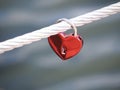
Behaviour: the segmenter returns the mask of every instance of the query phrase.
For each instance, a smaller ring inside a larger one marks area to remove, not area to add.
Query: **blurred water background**
[[[84,26],[78,28],[78,33],[83,37],[84,41],[84,45],[80,53],[76,56],[67,61],[62,61],[52,50],[48,44],[47,39],[42,39],[42,40],[20,48],[5,53],[0,55],[0,90],[120,90],[120,14],[116,14],[109,17]],[[0,0],[0,42],[23,34],[29,32],[42,28],[55,23],[57,19],[64,18],[71,18],[103,7],[120,1],[120,0]]]

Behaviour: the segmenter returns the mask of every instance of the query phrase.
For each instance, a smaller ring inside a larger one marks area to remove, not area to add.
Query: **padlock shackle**
[[[77,29],[75,25],[69,20],[65,18],[64,18],[57,20],[57,23],[60,23],[58,22],[64,21],[69,24],[74,31],[74,36],[77,36]]]

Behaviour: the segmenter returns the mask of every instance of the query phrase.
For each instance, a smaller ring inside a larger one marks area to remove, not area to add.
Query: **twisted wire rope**
[[[71,29],[71,26],[67,23],[63,21],[62,22],[54,24],[50,26],[34,31],[20,36],[16,37],[12,39],[7,40],[2,42],[0,42],[0,54],[4,53],[4,52],[12,50],[16,48],[21,47],[25,45],[29,44],[33,42],[41,40],[42,38],[46,38],[52,35],[53,35],[57,34],[61,32],[65,32],[66,30]],[[120,2],[113,4],[103,8],[90,12],[86,14],[75,17],[76,18],[69,19],[76,27],[85,25],[89,23],[93,23],[91,22],[96,21],[109,16],[120,12]]]

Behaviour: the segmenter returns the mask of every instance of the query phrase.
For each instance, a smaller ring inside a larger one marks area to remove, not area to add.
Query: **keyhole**
[[[66,50],[63,46],[62,49],[61,53],[64,55],[66,54]]]

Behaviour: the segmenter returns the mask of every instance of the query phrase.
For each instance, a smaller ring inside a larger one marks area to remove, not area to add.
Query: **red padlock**
[[[50,36],[48,39],[48,41],[51,47],[54,51],[61,59],[65,60],[70,58],[74,56],[79,53],[79,52],[81,49],[83,45],[83,41],[81,37],[78,35],[77,34],[77,30],[75,26],[76,25],[71,24],[71,22],[70,22],[66,19],[61,19],[58,21],[65,21],[70,24],[75,31],[75,33],[73,34],[66,35],[65,33],[61,33],[54,35]]]

